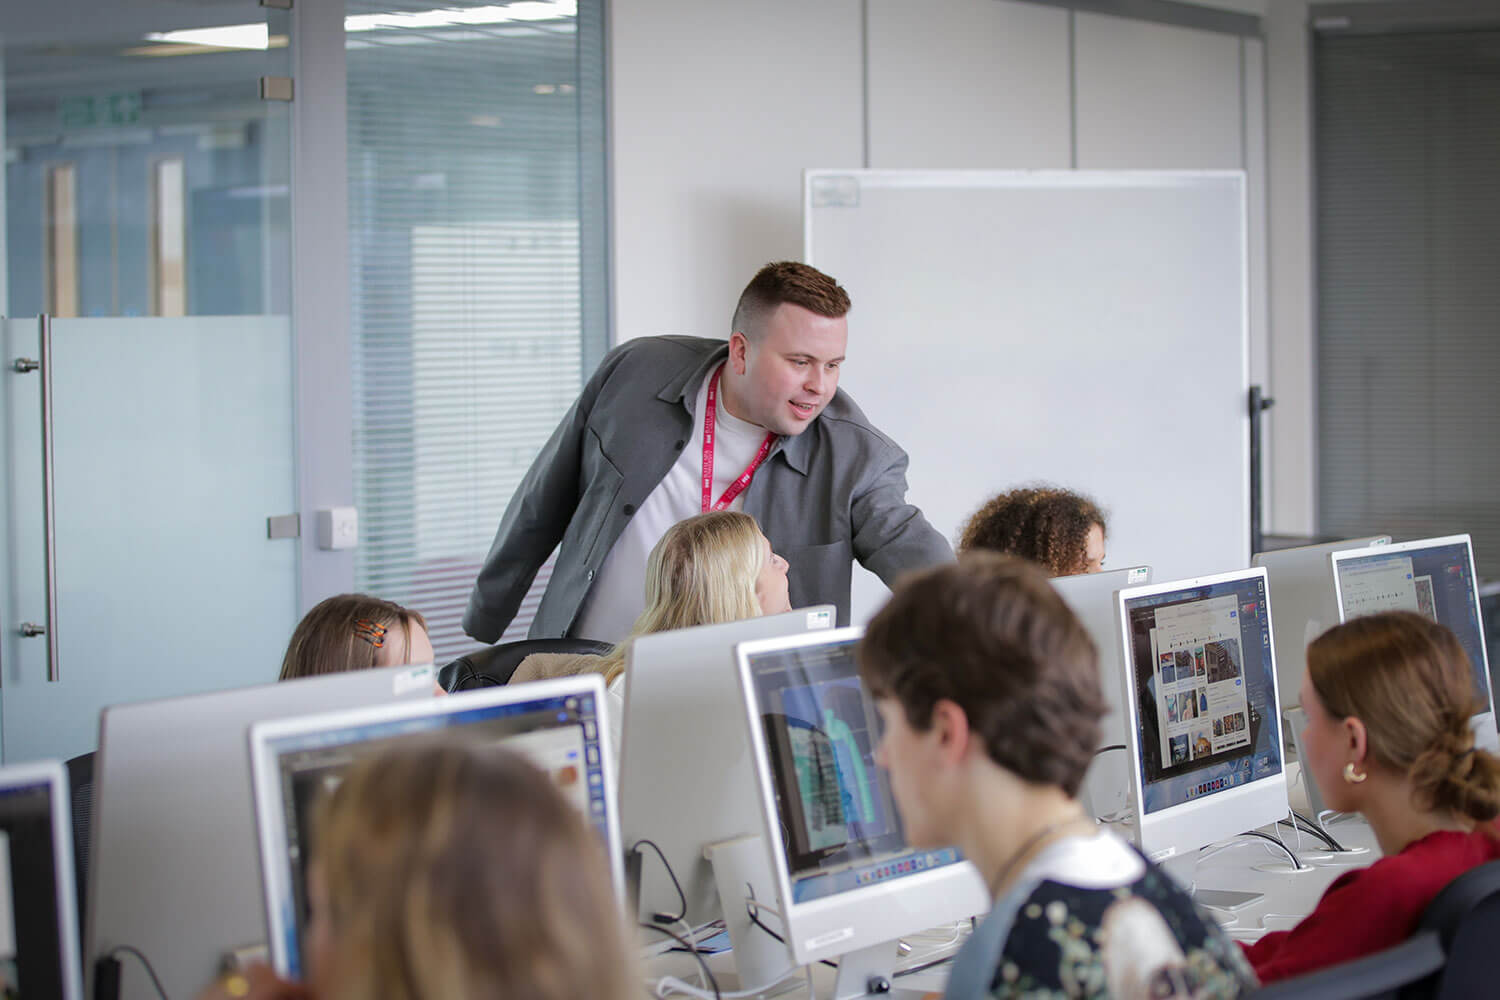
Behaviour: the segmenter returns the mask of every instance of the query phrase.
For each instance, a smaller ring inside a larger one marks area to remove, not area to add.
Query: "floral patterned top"
[[[1113,834],[1102,832],[1053,844],[1029,865],[977,930],[957,958],[946,995],[949,1000],[1075,1000],[1190,998],[1194,1000],[1233,1000],[1254,990],[1256,978],[1240,950],[1168,877]]]

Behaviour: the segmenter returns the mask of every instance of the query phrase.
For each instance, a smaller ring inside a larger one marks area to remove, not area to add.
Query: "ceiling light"
[[[253,50],[264,50],[268,48],[269,33],[266,23],[234,25],[146,34],[147,41],[192,45],[204,47]]]
[[[399,29],[415,29],[552,20],[577,17],[577,0],[556,0],[552,3],[541,0],[522,0],[508,5],[492,5],[469,8],[432,9],[425,11],[352,15],[345,18],[345,32]]]

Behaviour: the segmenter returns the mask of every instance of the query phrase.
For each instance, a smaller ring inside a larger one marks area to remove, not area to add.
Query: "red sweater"
[[[1469,834],[1440,830],[1412,843],[1396,855],[1379,860],[1366,868],[1347,872],[1331,884],[1312,913],[1291,930],[1268,933],[1244,950],[1263,984],[1295,976],[1374,953],[1401,943],[1415,930],[1425,908],[1453,878],[1485,862],[1500,859],[1500,840],[1483,827]]]

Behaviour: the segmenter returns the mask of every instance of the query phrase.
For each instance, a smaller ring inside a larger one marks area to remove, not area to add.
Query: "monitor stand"
[[[759,836],[745,836],[707,845],[702,852],[713,868],[739,982],[742,988],[766,987],[787,975],[794,965],[789,946],[773,937],[751,920],[749,907],[753,902],[761,904],[760,919],[764,922],[766,913],[776,913],[777,904],[765,841]]]
[[[838,957],[838,970],[830,1000],[860,1000],[867,997],[918,998],[927,995],[928,990],[924,988],[912,990],[898,988],[900,981],[893,978],[898,958],[898,947],[896,941],[888,941],[873,946],[846,953]]]

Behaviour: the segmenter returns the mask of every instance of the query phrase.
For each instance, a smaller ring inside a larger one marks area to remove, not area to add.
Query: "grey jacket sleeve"
[[[461,623],[465,633],[482,642],[494,643],[513,619],[541,566],[563,538],[579,504],[582,443],[591,409],[622,351],[617,349],[602,362],[539,453],[509,503],[475,583]]]
[[[948,542],[906,498],[908,457],[900,447],[888,444],[876,466],[877,471],[860,492],[852,498],[851,515],[854,554],[863,566],[878,576],[889,587],[894,587],[901,574],[954,560],[954,554]]]

